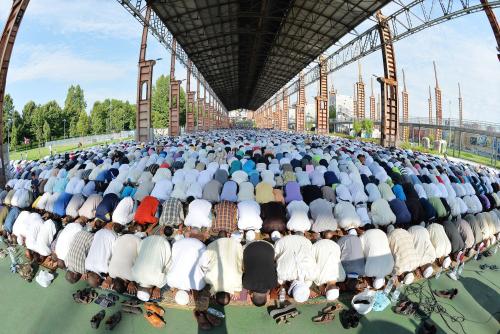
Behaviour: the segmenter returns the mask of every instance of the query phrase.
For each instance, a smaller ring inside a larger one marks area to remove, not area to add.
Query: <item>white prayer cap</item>
[[[247,230],[245,237],[247,241],[251,241],[255,240],[255,238],[256,236],[254,231],[253,230],[249,230],[248,232]]]
[[[326,298],[328,301],[332,301],[337,299],[339,296],[339,289],[337,288],[333,288],[326,291]]]
[[[189,295],[186,291],[182,290],[178,290],[175,295],[175,300],[177,304],[182,305],[187,305],[189,302]]]
[[[449,256],[448,256],[444,259],[443,264],[443,268],[446,269],[451,265],[451,260]]]
[[[350,229],[348,232],[349,235],[352,235],[357,236],[358,234],[356,230],[357,229]]]
[[[281,237],[281,235],[279,231],[273,231],[271,234],[271,239],[274,241],[276,241],[280,239]]]
[[[231,234],[231,238],[233,238],[239,241],[241,241],[241,240],[243,236],[242,232],[240,231],[236,231]]]
[[[387,234],[391,233],[395,228],[393,224],[389,224],[391,225],[387,226]]]
[[[290,291],[295,301],[299,303],[302,303],[308,300],[310,293],[310,291],[308,285],[303,282],[296,280],[292,282],[289,292],[290,295]]]
[[[411,273],[406,274],[406,275],[403,280],[403,283],[408,285],[409,284],[413,283],[414,279],[414,277],[413,273],[409,272]]]
[[[378,290],[379,289],[380,289],[384,286],[385,282],[385,279],[383,278],[375,278],[373,282],[373,287]]]
[[[149,292],[141,290],[138,290],[137,293],[137,298],[142,301],[146,302],[149,301],[150,297],[150,296]]]
[[[432,266],[429,266],[424,270],[423,275],[424,278],[428,278],[433,274],[433,270]]]

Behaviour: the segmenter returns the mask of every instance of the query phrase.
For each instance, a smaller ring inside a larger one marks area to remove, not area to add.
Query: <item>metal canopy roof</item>
[[[305,67],[329,47],[388,2],[390,0],[309,0],[150,0],[148,2],[182,47],[228,110],[239,108],[256,109],[261,105]]]

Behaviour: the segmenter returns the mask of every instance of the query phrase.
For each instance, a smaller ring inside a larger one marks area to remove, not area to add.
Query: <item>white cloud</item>
[[[108,81],[121,79],[127,77],[127,70],[131,68],[124,63],[116,62],[110,62],[89,58],[76,54],[71,50],[59,45],[46,46],[48,45],[26,45],[22,44],[16,46],[16,62],[12,64],[9,73],[9,83],[14,83],[23,81],[38,80],[65,82],[78,82],[85,83],[97,81]]]
[[[139,23],[115,0],[37,0],[32,0],[26,13],[27,19],[35,21],[47,28],[61,34],[84,33],[92,34],[96,38],[111,37],[123,39],[135,38],[141,34]]]

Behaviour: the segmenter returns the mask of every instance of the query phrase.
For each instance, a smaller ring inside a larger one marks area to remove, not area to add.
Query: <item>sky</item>
[[[21,111],[25,103],[31,100],[42,104],[54,99],[63,105],[68,87],[72,84],[80,84],[84,90],[88,111],[95,101],[114,98],[136,102],[137,65],[142,27],[116,0],[31,0],[17,37],[8,74],[6,92],[12,96],[17,110]],[[410,117],[427,117],[428,86],[434,87],[434,75],[432,61],[436,62],[439,82],[442,92],[443,118],[458,118],[458,82],[461,84],[465,119],[495,122],[500,122],[500,63],[496,57],[496,41],[484,12],[479,12],[455,19],[421,31],[394,44],[398,70],[404,69],[409,97]],[[352,96],[354,83],[358,76],[358,65],[354,63],[329,75],[329,87],[333,83],[339,94]],[[170,53],[150,34],[148,40],[147,58],[152,59],[162,58],[154,68],[154,80],[160,75],[170,73]],[[370,94],[370,78],[372,74],[381,75],[383,71],[381,51],[376,51],[361,60],[367,100]],[[11,4],[11,0],[0,0],[0,26],[4,26]],[[306,101],[313,103],[317,85],[309,85],[306,90]],[[185,78],[186,72],[182,65],[176,63],[176,76],[181,79]],[[386,15],[393,12],[397,7],[393,4],[382,9]],[[361,31],[374,23],[366,21],[357,30]],[[374,81],[375,95],[380,86]],[[346,36],[342,41],[347,41],[353,36]],[[500,18],[500,11],[496,10],[496,15]],[[192,90],[196,83],[192,80]]]

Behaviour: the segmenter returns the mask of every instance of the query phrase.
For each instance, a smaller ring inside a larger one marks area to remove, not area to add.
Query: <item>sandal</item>
[[[121,320],[122,316],[120,311],[117,312],[113,314],[113,315],[106,320],[105,326],[107,330],[113,330],[116,326]]]
[[[334,320],[335,316],[335,314],[331,313],[324,313],[322,314],[312,318],[313,323],[314,322],[321,323],[326,323],[331,321]]]
[[[91,326],[93,329],[97,329],[104,318],[105,316],[105,312],[106,311],[102,310],[96,314],[91,318],[90,322]]]
[[[199,330],[207,331],[211,329],[212,329],[212,325],[208,319],[207,318],[207,314],[204,312],[198,311],[194,311],[194,315],[197,321]]]
[[[161,317],[163,317],[164,313],[165,313],[164,309],[157,305],[156,303],[146,302],[144,305],[146,311],[153,313],[155,313]]]
[[[455,289],[443,290],[434,290],[434,294],[440,297],[444,298],[453,299],[458,293],[458,289],[454,288]]]
[[[398,314],[404,315],[408,315],[408,316],[412,315],[416,312],[414,303],[408,300],[404,301],[402,301],[399,305],[394,308],[394,312]]]
[[[141,308],[137,306],[138,307],[133,306],[123,305],[121,309],[123,311],[126,313],[138,315],[138,314],[142,314],[143,312]]]
[[[152,326],[156,328],[160,328],[164,327],[166,323],[165,322],[158,314],[151,312],[147,311],[145,315],[144,316]]]
[[[122,301],[122,305],[127,306],[135,307],[139,307],[142,303],[142,302],[136,299],[130,299],[128,300]]]
[[[321,311],[323,314],[328,313],[332,313],[340,310],[344,307],[340,304],[338,303],[334,303],[336,304],[329,305],[323,308]]]

